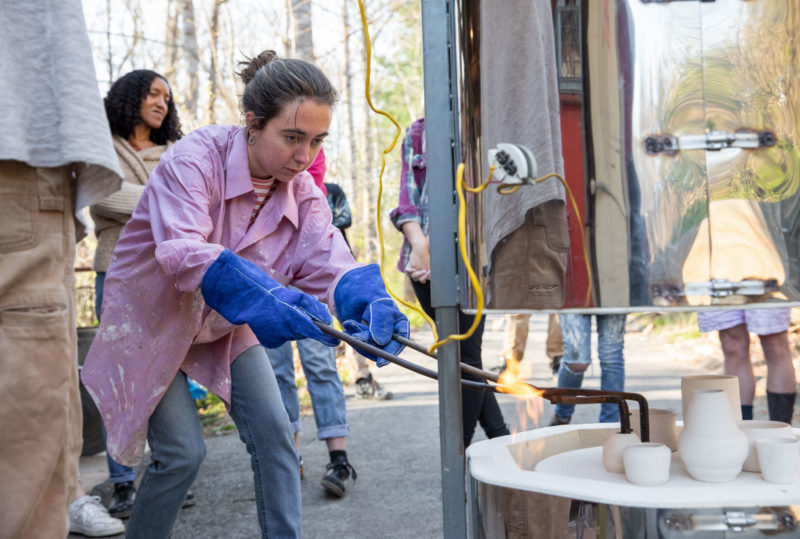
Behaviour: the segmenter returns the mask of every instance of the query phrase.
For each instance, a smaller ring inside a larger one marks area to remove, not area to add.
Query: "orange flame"
[[[521,380],[520,373],[520,363],[511,358],[506,358],[506,369],[498,376],[499,391],[516,396],[516,402],[517,414],[519,419],[518,425],[513,425],[512,434],[525,431],[531,428],[536,428],[543,413],[543,399],[533,397],[541,397],[543,390],[536,388]],[[532,423],[529,428],[528,422],[529,418]]]

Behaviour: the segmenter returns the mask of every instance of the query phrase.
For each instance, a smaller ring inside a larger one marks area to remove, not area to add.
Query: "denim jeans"
[[[280,399],[278,386],[264,347],[254,346],[238,356],[231,366],[231,415],[251,457],[258,517],[262,537],[299,537],[301,525],[300,477],[290,422]],[[205,447],[194,401],[190,394],[185,373],[179,371],[149,421],[148,439],[151,449],[151,461],[141,481],[127,529],[126,538],[157,539],[168,538],[183,502],[205,456]]]
[[[116,462],[111,456],[107,454],[107,463],[109,474],[109,482],[115,484],[130,481],[134,481],[136,477],[136,473],[134,468]],[[99,323],[104,289],[105,272],[97,272],[95,282],[95,310]],[[103,425],[103,434],[105,438],[105,429]]]
[[[601,390],[623,391],[625,378],[623,351],[626,319],[626,314],[614,314],[610,315],[596,315],[598,342],[598,356],[601,372]],[[581,388],[584,372],[577,373],[570,369],[571,364],[579,363],[587,365],[591,363],[591,315],[577,314],[563,314],[559,316],[564,346],[564,353],[559,369],[558,388]],[[602,403],[599,418],[600,422],[616,422],[620,420],[618,405],[611,403]],[[555,414],[562,418],[570,418],[574,411],[574,404],[556,404]]]
[[[296,342],[301,364],[305,375],[317,429],[317,438],[321,440],[349,435],[349,427],[346,421],[346,407],[342,384],[337,371],[335,349],[327,346],[313,339],[303,339]],[[267,350],[269,358],[279,386],[282,401],[291,421],[294,432],[298,432],[300,428],[299,402],[294,370],[292,343],[288,342],[281,346]]]

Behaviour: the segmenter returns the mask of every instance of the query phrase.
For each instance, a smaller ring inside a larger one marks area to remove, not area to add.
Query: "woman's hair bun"
[[[238,65],[241,69],[237,74],[246,86],[253,79],[260,68],[269,63],[280,58],[274,50],[265,50],[253,58],[247,58],[244,60],[239,62]]]

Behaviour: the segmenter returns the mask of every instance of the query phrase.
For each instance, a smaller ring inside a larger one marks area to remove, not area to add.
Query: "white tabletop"
[[[788,505],[800,503],[800,482],[789,484],[775,484],[764,481],[759,473],[743,472],[732,482],[710,483],[693,480],[686,472],[676,452],[672,456],[669,481],[659,486],[638,486],[627,481],[624,474],[607,472],[602,465],[602,440],[618,428],[609,428],[609,424],[592,424],[549,427],[474,443],[467,450],[468,467],[470,475],[481,482],[498,486],[602,503],[624,506],[665,508],[708,507],[749,507],[757,505]]]

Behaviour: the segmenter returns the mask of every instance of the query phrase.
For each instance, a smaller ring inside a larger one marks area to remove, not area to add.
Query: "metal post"
[[[455,194],[455,155],[458,144],[456,76],[454,0],[422,0],[423,56],[425,79],[426,148],[427,166],[426,174],[431,212],[430,219],[431,281],[432,304],[436,309],[436,318],[439,335],[443,336],[458,333],[459,296],[457,275],[458,271],[457,232],[457,202]],[[457,340],[438,349],[440,436],[444,537],[461,539],[467,536],[466,525],[465,472],[459,360],[459,348]]]

